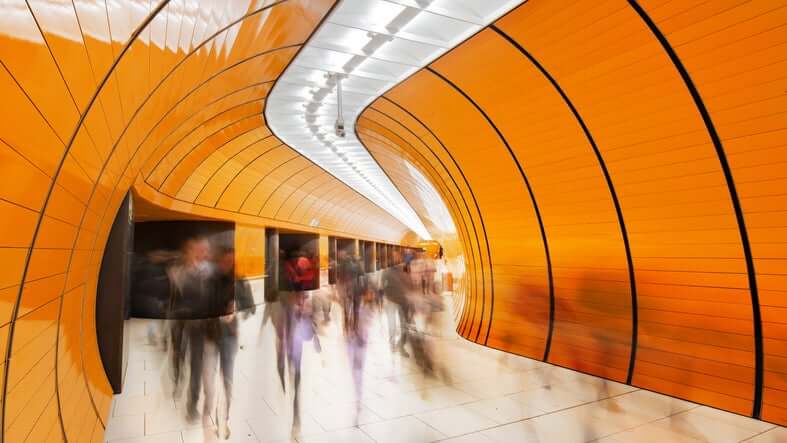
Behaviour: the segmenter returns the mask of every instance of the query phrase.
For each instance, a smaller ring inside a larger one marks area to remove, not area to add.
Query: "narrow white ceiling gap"
[[[385,92],[518,5],[523,0],[340,0],[333,10],[275,84],[266,103],[265,116],[272,132],[284,142],[388,212],[424,239],[432,238],[422,221],[356,136],[355,123],[363,109]],[[339,116],[344,122],[344,136],[339,136],[334,126]],[[340,81],[342,92],[340,117],[337,87]]]

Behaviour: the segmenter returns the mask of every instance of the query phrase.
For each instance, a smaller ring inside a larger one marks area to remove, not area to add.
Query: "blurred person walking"
[[[407,297],[409,277],[404,273],[403,266],[399,265],[387,268],[383,272],[381,280],[381,285],[385,296],[386,304],[385,310],[388,324],[389,336],[389,341],[392,351],[399,351],[403,356],[408,357],[409,355],[404,348],[407,342],[408,332],[411,327],[412,319],[412,308]]]
[[[271,296],[266,296],[264,309],[257,341],[259,347],[262,342],[262,338],[265,327],[270,322],[274,330],[275,338],[275,347],[277,366],[277,371],[282,389],[286,392],[285,377],[285,363],[286,359],[285,338],[286,309],[287,301],[287,293],[278,289],[280,288],[273,288],[273,290],[266,290],[266,294],[271,294]],[[285,276],[287,277],[288,287],[290,287],[290,274],[284,250],[279,250],[279,256],[278,265],[285,267]],[[274,263],[268,263],[266,266],[266,273],[268,278],[265,282],[266,285],[276,281],[273,277],[276,272],[276,268]]]
[[[363,296],[360,302],[356,319],[354,326],[351,332],[347,337],[347,347],[352,377],[355,389],[355,397],[356,401],[354,422],[356,427],[358,426],[361,409],[361,404],[363,396],[363,377],[366,355],[366,351],[370,326],[373,320],[375,309],[375,302],[373,292],[366,292]]]
[[[421,288],[421,293],[425,295],[433,292],[433,286],[435,271],[435,265],[431,258],[427,257],[426,252],[419,252],[414,260],[410,263],[410,271],[414,285]]]
[[[207,320],[210,316],[210,309],[214,268],[209,260],[211,249],[207,238],[198,237],[184,241],[181,259],[167,270],[171,284],[171,296],[168,316],[172,319],[170,327],[171,355],[174,383],[173,395],[178,398],[183,382],[183,365],[188,350],[190,366],[190,373],[187,400],[187,414],[190,421],[194,421],[199,417],[196,408],[199,397],[203,367],[204,346],[208,327]]]
[[[227,440],[230,434],[228,422],[233,390],[234,363],[238,349],[238,339],[239,317],[245,319],[254,314],[256,309],[249,285],[244,281],[235,281],[235,251],[231,248],[224,248],[216,258],[217,271],[214,277],[211,312],[216,318],[207,319],[206,340],[212,341],[211,346],[206,346],[205,366],[206,380],[204,384],[205,402],[211,406],[216,391],[214,387],[216,378],[214,374],[219,373],[222,381],[223,395],[217,396],[220,400],[216,413],[216,422],[219,436]]]
[[[300,429],[300,386],[302,366],[303,347],[306,342],[312,341],[317,352],[322,352],[319,338],[316,334],[316,322],[313,307],[302,290],[291,294],[287,308],[285,332],[285,347],[287,354],[287,362],[293,382],[293,429]]]
[[[339,266],[337,269],[337,287],[342,305],[344,317],[344,326],[345,334],[349,333],[353,328],[361,296],[365,290],[362,268],[359,258],[351,256],[345,252],[341,250]]]

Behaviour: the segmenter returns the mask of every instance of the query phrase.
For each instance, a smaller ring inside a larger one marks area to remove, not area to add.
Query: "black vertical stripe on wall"
[[[240,175],[260,159],[264,156],[280,147],[285,146],[281,143],[280,143],[265,150],[249,161],[240,168],[236,173],[225,185],[222,190],[222,191],[214,202],[212,206],[218,208],[218,205],[230,186],[231,186]],[[253,143],[255,144],[262,140],[269,138],[267,137],[263,138]],[[196,202],[199,196],[193,200]],[[207,180],[205,184],[207,186]],[[244,203],[246,201],[244,198]]]
[[[471,223],[475,237],[475,245],[478,251],[479,257],[482,263],[482,256],[481,247],[476,228],[469,206],[456,181],[456,180],[439,157],[434,152],[429,145],[425,142],[411,129],[388,114],[372,106],[375,103],[371,103],[360,115],[364,115],[367,111],[371,110],[380,114],[399,125],[422,143],[433,155],[447,173],[458,192]],[[432,165],[424,154],[404,138],[399,136],[402,141],[411,147],[412,151],[419,156],[423,160],[425,165],[429,166],[434,172],[434,177],[442,182],[444,188],[453,201],[456,208],[457,215],[461,215],[461,208],[456,198],[445,180],[441,176],[437,168]],[[476,287],[477,275],[477,269],[475,251],[466,221],[461,217],[461,226],[467,239],[470,252],[469,257],[473,265],[473,287]],[[464,335],[466,323],[462,314],[462,320],[459,326],[460,335]],[[374,122],[394,133],[397,133],[390,128],[379,122]],[[398,107],[399,105],[382,96],[382,97]],[[418,122],[426,128],[423,122]],[[372,121],[369,117],[364,117]],[[482,285],[484,284],[482,276]]]
[[[266,198],[257,215],[260,216],[264,210],[270,200],[285,184],[289,184],[290,180],[304,172],[306,170],[313,167],[313,164],[307,164],[307,165],[297,170],[292,172],[288,177],[282,180]],[[270,218],[275,218],[275,215]],[[298,189],[297,185],[295,188]]]
[[[197,201],[205,190],[207,186],[221,170],[223,170],[230,162],[234,162],[239,156],[258,144],[272,137],[272,133],[270,135],[260,138],[248,144],[240,150],[231,156],[228,156],[210,175],[203,183],[199,191],[194,198],[194,201]],[[205,162],[211,155],[204,157],[197,168],[193,168],[193,171],[197,171]],[[185,181],[174,195],[178,195],[188,181]],[[241,136],[248,133],[244,133],[233,138],[232,141],[236,140]],[[270,147],[262,152],[264,153],[268,152],[273,147]],[[225,187],[219,198],[223,195],[227,188]],[[218,203],[218,198],[214,202],[214,206]],[[237,172],[233,178],[233,180],[237,176]],[[256,156],[254,160],[260,157]],[[217,150],[213,152],[218,152],[218,148]]]
[[[332,177],[326,174],[322,174],[320,178],[324,179],[321,181],[317,181],[315,184],[315,178],[310,179],[307,184],[312,184],[312,187],[307,191],[305,187],[306,185],[305,183],[302,188],[299,189],[303,191],[303,194],[287,215],[283,220],[290,220],[294,212],[306,198],[318,189],[332,181],[333,179]],[[287,198],[288,202],[294,196],[297,189],[296,188]],[[277,210],[275,217],[278,218],[278,214],[286,203]]]
[[[253,121],[259,117],[259,113],[256,112],[242,117],[229,123],[206,136],[191,147],[180,159],[185,159],[190,156],[198,149],[206,144],[211,137],[218,135],[224,135],[223,131],[231,131],[233,126],[238,125],[249,120]],[[180,166],[180,161],[172,167],[156,189],[163,192],[162,190],[173,173]],[[166,154],[159,159],[159,162],[149,175],[145,181],[152,185],[149,180],[153,173],[163,161],[166,158],[180,145],[176,144],[171,147]],[[219,149],[236,138],[260,128],[260,126],[255,126],[223,142],[217,149]]]
[[[403,144],[407,144],[415,155],[419,156],[423,161],[425,166],[429,167],[434,174],[434,178],[442,187],[453,202],[452,210],[459,218],[459,224],[462,246],[466,245],[469,250],[468,265],[472,263],[472,277],[473,287],[469,289],[465,298],[469,298],[470,293],[474,293],[478,277],[477,265],[475,252],[476,247],[481,258],[481,248],[480,243],[470,209],[455,179],[449,172],[448,176],[459,194],[459,198],[462,202],[472,225],[475,236],[475,249],[465,218],[462,214],[462,210],[455,195],[446,181],[440,174],[437,168],[429,162],[425,155],[412,144],[392,129],[381,122],[372,119],[365,114],[371,110],[381,115],[401,127],[419,141],[434,155],[429,146],[411,129],[388,114],[374,107],[373,103],[362,112],[363,118],[373,122],[396,135]],[[461,318],[458,322],[458,328],[460,335],[464,335],[466,323],[464,312],[458,313]],[[379,137],[383,137],[395,144],[389,137],[368,127],[366,131],[377,133]],[[448,172],[441,160],[437,157],[438,161],[443,167]],[[375,138],[375,135],[368,135],[369,138]],[[455,312],[455,318],[459,318]]]
[[[544,248],[547,265],[550,305],[550,311],[553,311],[554,301],[554,291],[552,267],[547,238],[546,233],[540,211],[534,193],[525,173],[519,161],[505,137],[489,116],[469,95],[450,80],[430,67],[426,67],[425,70],[430,72],[445,82],[472,104],[494,130],[507,149],[512,159],[515,163],[531,199],[537,219]],[[492,295],[490,298],[490,312],[489,321],[486,334],[485,344],[487,343],[491,327],[494,310],[494,280],[492,280]],[[481,322],[483,322],[484,305],[482,303],[482,314]],[[491,262],[490,264],[490,273],[491,271]]]
[[[657,39],[679,73],[697,108],[715,148],[725,179],[736,217],[747,269],[752,308],[755,352],[755,370],[754,393],[752,417],[761,418],[763,382],[763,364],[764,358],[762,324],[755,270],[752,251],[745,223],[745,219],[731,170],[720,138],[702,98],[690,75],[675,51],[665,36],[642,7],[636,0],[629,0],[629,4],[634,9]]]
[[[381,97],[391,103],[422,125],[429,133],[439,143],[443,150],[449,157],[461,176],[468,189],[480,221],[482,231],[487,253],[487,258],[489,263],[490,281],[493,281],[492,256],[485,224],[481,210],[474,192],[464,172],[459,164],[443,142],[431,128],[411,112],[398,103],[386,96]],[[486,289],[486,281],[485,272],[481,255],[479,242],[479,251],[480,265],[482,277],[482,296],[485,297]],[[453,180],[453,176],[437,154],[431,148],[430,146],[419,137],[422,142],[442,166],[448,174]],[[476,238],[478,238],[475,223],[472,216],[468,211]],[[491,289],[492,299],[494,296],[493,287],[493,283]],[[484,343],[486,346],[488,339],[488,333],[487,338]]]
[[[615,208],[627,259],[628,271],[630,286],[632,318],[632,326],[629,364],[626,383],[631,385],[635,366],[638,337],[638,316],[637,291],[634,268],[629,239],[622,211],[614,185],[602,155],[590,131],[573,103],[553,76],[539,63],[537,59],[509,35],[495,25],[489,27],[514,47],[535,66],[550,83],[562,98],[574,116],[584,133],[594,152],[605,179]],[[550,327],[553,323],[554,313],[551,308],[550,316]],[[545,361],[548,354],[548,346],[545,355]],[[550,340],[552,333],[551,326],[550,328]]]

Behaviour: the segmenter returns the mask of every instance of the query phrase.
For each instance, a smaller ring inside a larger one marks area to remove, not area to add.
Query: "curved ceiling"
[[[321,24],[275,85],[265,111],[266,118],[273,132],[285,142],[385,209],[424,239],[432,238],[418,215],[356,137],[355,121],[364,107],[381,94],[509,10],[522,0],[397,0],[341,0]],[[346,134],[338,132],[339,122],[344,122]]]

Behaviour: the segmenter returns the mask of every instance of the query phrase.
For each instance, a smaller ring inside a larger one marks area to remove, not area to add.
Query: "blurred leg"
[[[209,423],[211,416],[216,409],[216,384],[218,361],[218,349],[216,343],[211,340],[206,340],[203,345],[202,374],[202,390],[204,394],[203,413],[203,423]]]
[[[179,397],[179,391],[182,386],[182,365],[185,358],[184,333],[184,325],[183,321],[173,320],[170,325],[171,357],[172,374],[174,387],[173,388],[173,397]]]
[[[186,327],[189,331],[188,338],[189,342],[190,364],[191,374],[190,372],[189,388],[187,402],[187,413],[190,420],[196,419],[198,414],[196,408],[199,397],[202,379],[205,339],[200,326],[192,324]]]
[[[388,326],[389,338],[389,342],[393,351],[397,344],[396,333],[396,320],[398,313],[398,307],[393,303],[389,301],[386,301],[385,306],[385,310]]]
[[[220,369],[222,378],[224,395],[222,404],[218,412],[218,416],[220,435],[225,439],[229,437],[230,433],[228,425],[228,421],[232,398],[233,388],[234,362],[237,352],[237,335],[233,335],[231,330],[228,330],[226,334],[223,336],[219,350],[220,364]]]

